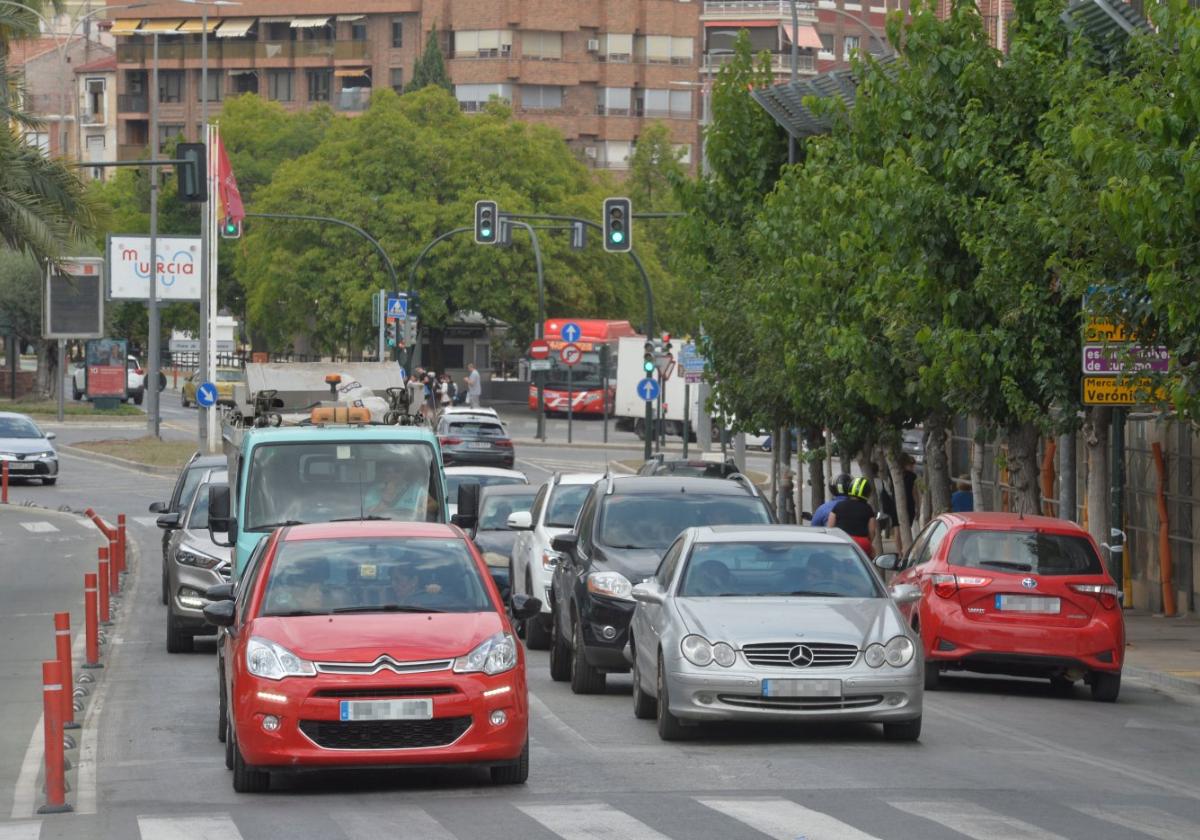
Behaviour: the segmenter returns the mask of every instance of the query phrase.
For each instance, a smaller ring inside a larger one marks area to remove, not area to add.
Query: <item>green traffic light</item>
[[[483,238],[490,238],[492,234],[491,228],[487,227],[482,227],[480,233]]]
[[[613,230],[611,234],[611,239],[613,243],[619,244],[623,241],[624,237],[622,232]]]

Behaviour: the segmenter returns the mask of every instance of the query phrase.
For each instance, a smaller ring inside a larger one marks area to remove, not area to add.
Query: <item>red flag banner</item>
[[[216,143],[217,159],[217,185],[219,198],[224,216],[231,218],[237,222],[241,222],[245,216],[245,211],[237,184],[230,162],[222,141],[218,134]]]

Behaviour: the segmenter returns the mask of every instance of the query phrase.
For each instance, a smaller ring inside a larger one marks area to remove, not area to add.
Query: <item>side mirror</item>
[[[530,511],[519,511],[510,515],[507,520],[507,527],[511,530],[532,530],[532,519]]]
[[[47,440],[55,440],[57,437],[56,433],[51,431],[44,434]]]
[[[168,509],[168,503],[160,501],[159,502],[155,502],[149,505],[148,511],[154,513],[165,513]]]
[[[577,546],[578,540],[578,535],[572,532],[553,537],[551,541],[551,547],[561,554],[573,554]]]
[[[230,515],[231,503],[229,486],[225,484],[215,484],[209,487],[209,506],[208,529],[210,537],[215,544],[227,547],[235,545],[237,539],[237,520]],[[217,534],[224,534],[224,539],[218,538]]]
[[[916,603],[921,599],[921,591],[919,587],[911,584],[900,584],[891,588],[890,593],[892,598],[897,604],[904,605]]]
[[[902,567],[903,563],[899,555],[892,553],[878,555],[874,561],[877,568],[886,571],[897,571]]]
[[[467,530],[473,530],[478,520],[480,485],[475,482],[461,484],[458,489],[457,511],[452,517],[452,524]]]
[[[178,528],[180,524],[181,513],[166,513],[159,516],[156,521],[157,527],[166,530],[172,530]]]
[[[234,598],[234,583],[222,583],[208,587],[204,596],[208,601],[232,601]]]
[[[661,605],[665,600],[665,593],[662,588],[656,581],[649,580],[633,586],[631,594],[634,600],[641,603]]]
[[[523,594],[514,594],[511,599],[511,612],[513,617],[519,620],[526,620],[536,617],[541,611],[542,605],[540,600],[535,597]]]
[[[233,625],[235,616],[235,603],[230,600],[222,600],[206,605],[203,609],[204,617],[208,623],[218,627],[229,627]]]

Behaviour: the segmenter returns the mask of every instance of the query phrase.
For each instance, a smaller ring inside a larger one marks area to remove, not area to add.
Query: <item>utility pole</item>
[[[150,164],[150,204],[148,317],[147,374],[143,382],[143,390],[147,403],[147,434],[155,438],[160,437],[160,405],[158,385],[161,353],[160,342],[161,335],[160,316],[157,295],[158,268],[157,264],[158,180],[158,167]],[[158,54],[159,37],[156,31],[153,35],[151,96],[150,103],[150,135],[154,150],[154,159],[160,155],[158,132],[159,70]]]

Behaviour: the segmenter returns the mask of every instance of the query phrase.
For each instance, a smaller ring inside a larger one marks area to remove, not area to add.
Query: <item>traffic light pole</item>
[[[538,303],[538,318],[535,328],[535,337],[539,339],[544,338],[545,308],[544,278],[542,257],[537,233],[533,226],[525,222],[515,221],[505,213],[506,220],[509,226],[523,228],[530,234],[535,257]],[[537,437],[544,443],[546,439],[546,422],[544,384],[545,380],[544,372],[537,372],[538,413]],[[570,380],[568,380],[568,404],[570,412]],[[570,442],[571,419],[569,412],[568,437]],[[570,377],[570,369],[568,365],[568,377]]]

